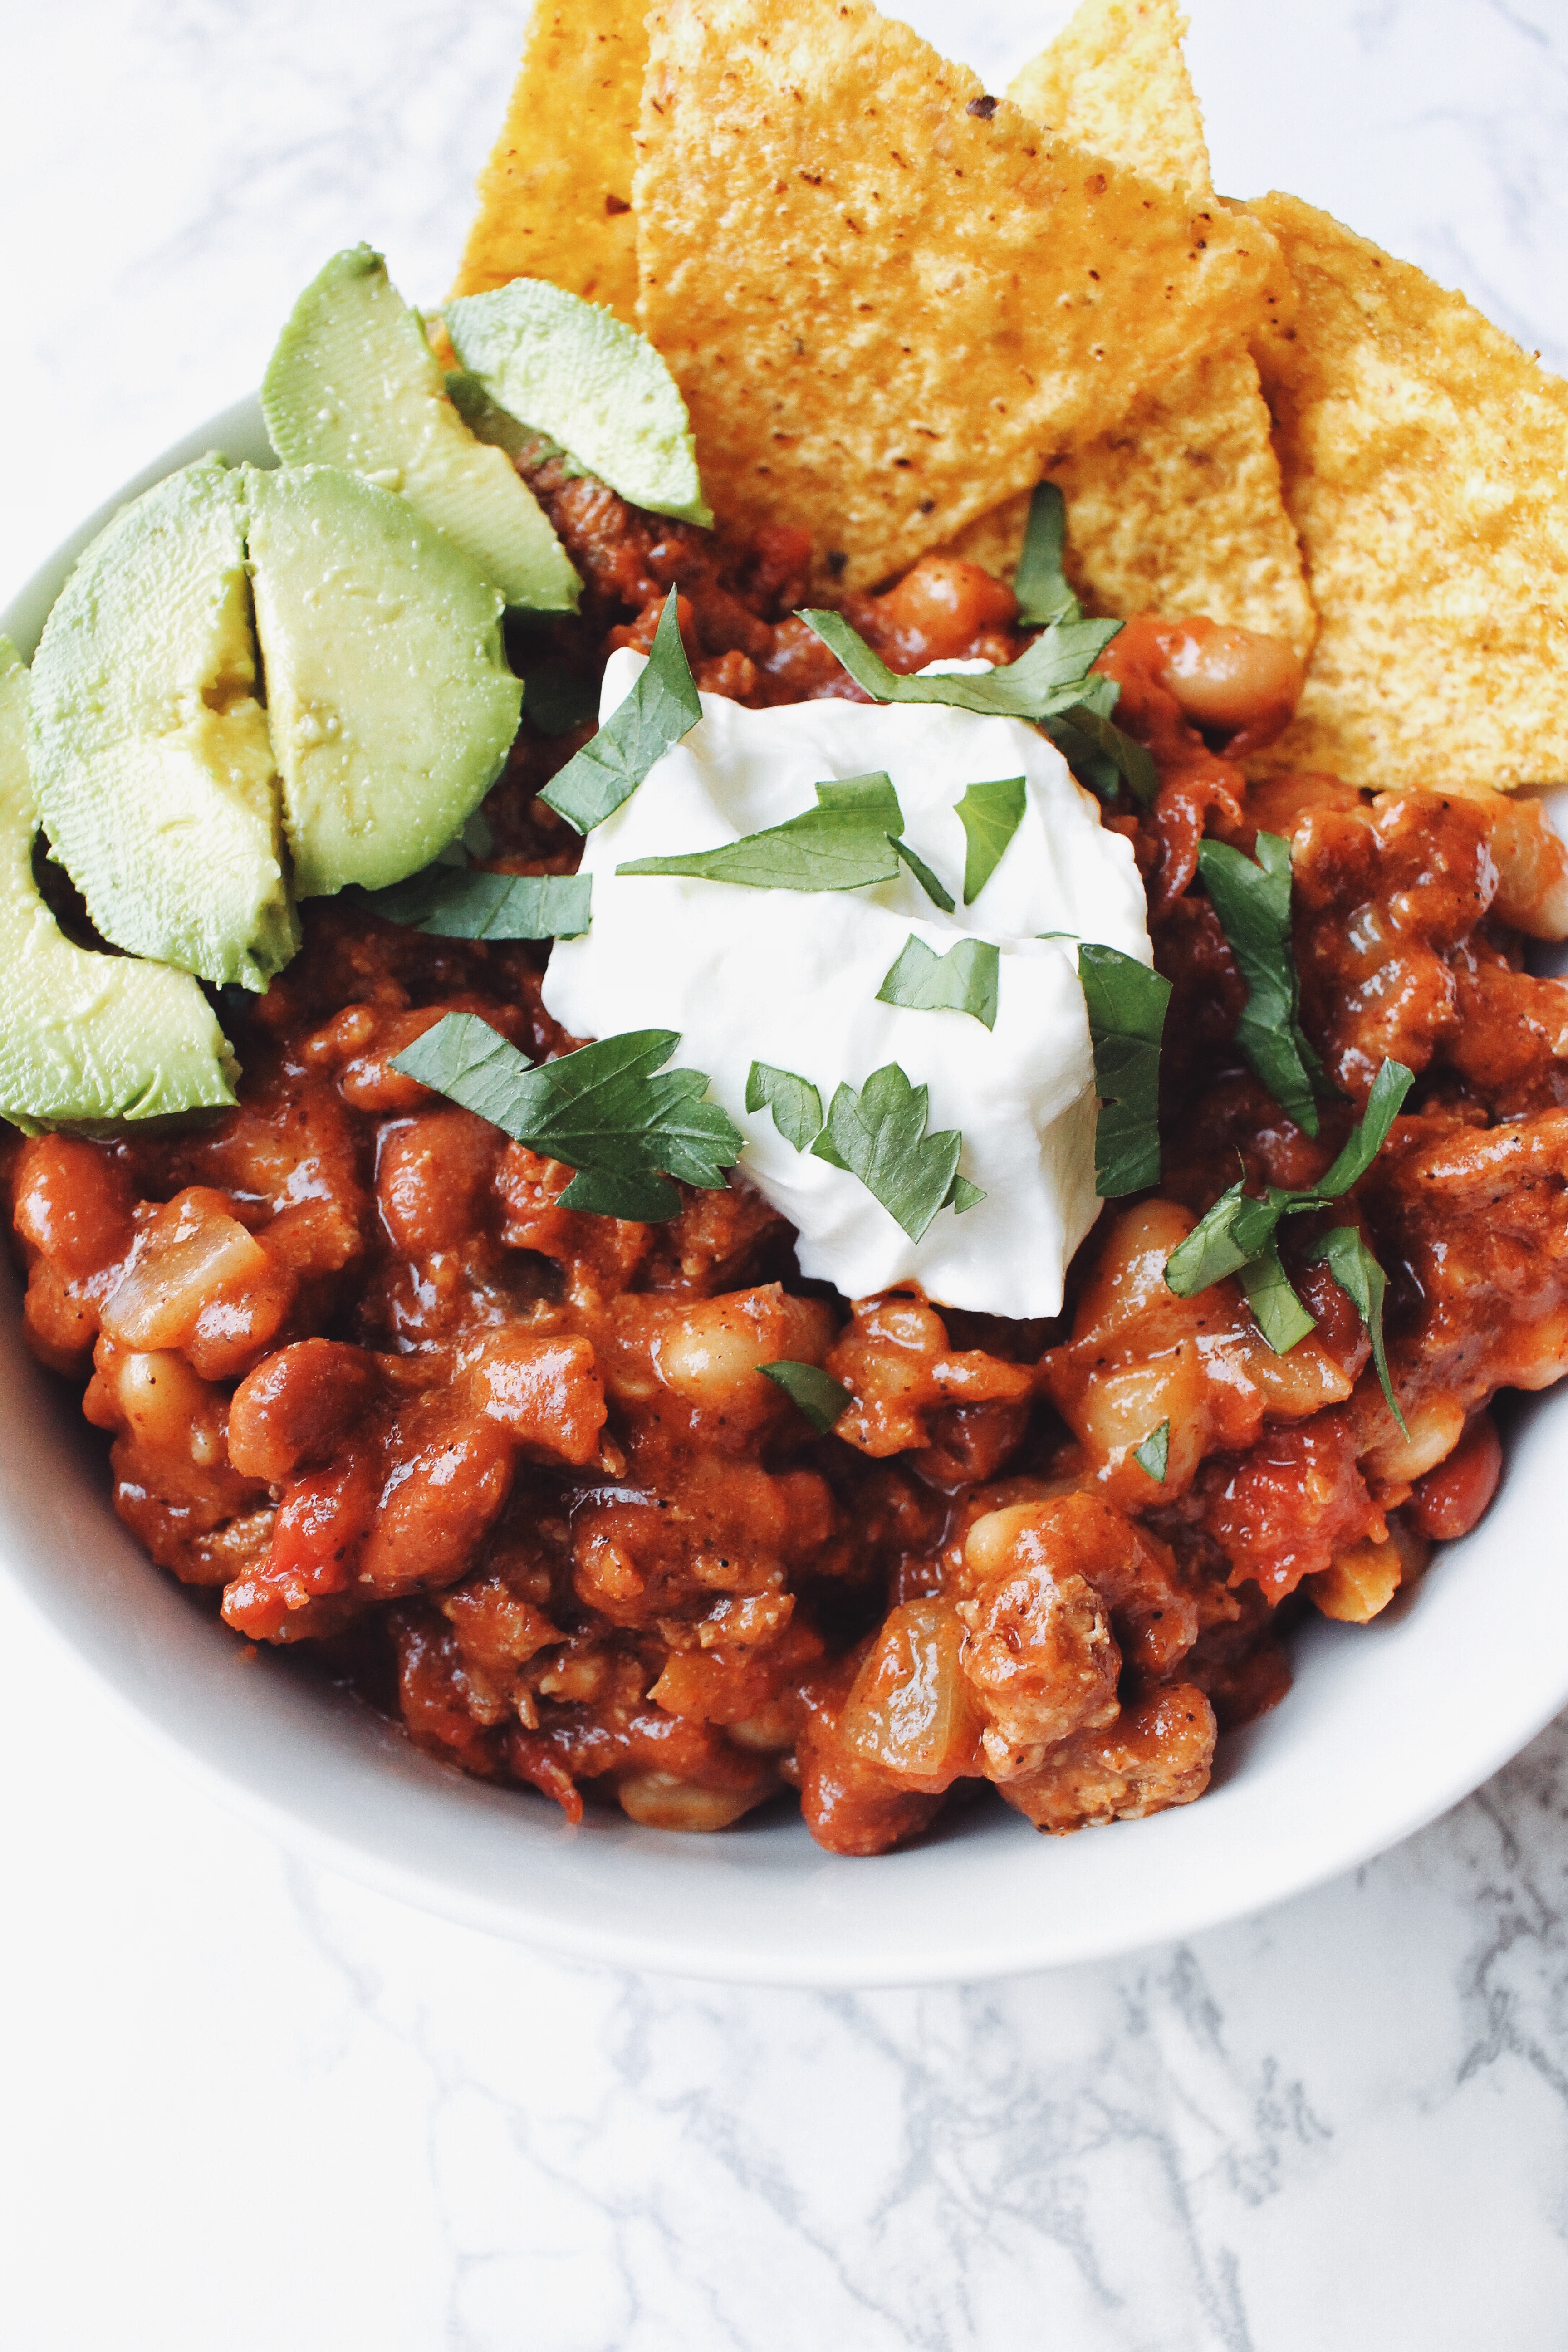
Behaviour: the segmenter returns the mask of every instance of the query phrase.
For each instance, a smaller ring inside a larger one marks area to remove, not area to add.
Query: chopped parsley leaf
[[[877,993],[877,1001],[915,1010],[952,1010],[971,1015],[992,1030],[997,1013],[999,981],[999,949],[991,942],[970,937],[961,938],[945,954],[940,954],[912,932]]]
[[[592,879],[589,875],[519,876],[437,863],[396,886],[368,895],[370,910],[384,920],[415,928],[430,936],[474,940],[537,940],[580,937],[590,929]]]
[[[1158,1121],[1160,1047],[1172,983],[1137,960],[1106,945],[1085,941],[1079,947],[1078,968],[1086,1003],[1100,1108],[1096,1129],[1096,1194],[1102,1199],[1119,1198],[1158,1182],[1162,1168]]]
[[[1272,1234],[1258,1252],[1238,1269],[1237,1279],[1261,1333],[1274,1353],[1283,1355],[1315,1328],[1316,1320],[1295,1291],[1282,1265],[1276,1239]]]
[[[757,1368],[763,1374],[785,1392],[818,1434],[827,1434],[853,1400],[850,1391],[819,1367],[788,1359]]]
[[[1336,1226],[1303,1253],[1308,1263],[1325,1263],[1335,1279],[1354,1303],[1370,1338],[1373,1361],[1386,1402],[1403,1434],[1410,1434],[1392,1384],[1385,1354],[1383,1328],[1383,1311],[1388,1277],[1362,1234],[1354,1226]]]
[[[753,1060],[748,1076],[744,1106],[750,1112],[770,1109],[780,1132],[799,1152],[810,1151],[828,1164],[858,1177],[917,1242],[941,1208],[951,1205],[959,1215],[987,1198],[984,1192],[956,1172],[962,1138],[956,1130],[924,1135],[930,1096],[924,1084],[915,1088],[897,1063],[872,1073],[860,1091],[841,1084],[824,1121],[818,1088],[795,1073]]]
[[[976,1189],[957,1176],[962,1137],[956,1129],[928,1135],[929,1087],[913,1086],[896,1062],[874,1071],[858,1091],[845,1082],[836,1090],[823,1129],[812,1146],[815,1155],[856,1175],[917,1243],[939,1211],[946,1205],[959,1206],[958,1185],[966,1184],[963,1207],[973,1206]]]
[[[1163,1485],[1167,1475],[1171,1423],[1168,1416],[1133,1452],[1133,1458],[1151,1478]]]
[[[1110,689],[1087,696],[1061,715],[1049,715],[1039,723],[1077,776],[1102,799],[1114,799],[1124,780],[1137,801],[1145,808],[1152,806],[1159,791],[1159,775],[1150,751],[1114,725],[1109,716],[1121,692],[1116,681],[1097,675],[1088,682],[1091,689]]]
[[[823,1129],[822,1101],[817,1088],[797,1074],[754,1060],[749,1070],[744,1100],[747,1112],[771,1111],[780,1133],[799,1151],[807,1151]]]
[[[797,614],[833,651],[856,682],[877,701],[948,705],[982,715],[1011,717],[1040,724],[1078,772],[1103,797],[1113,797],[1123,778],[1141,804],[1151,805],[1159,789],[1152,755],[1110,721],[1120,690],[1116,681],[1091,672],[1091,666],[1123,624],[1059,616],[1013,662],[983,674],[905,677],[892,672],[838,613],[805,609]]]
[[[1025,537],[1013,586],[1018,604],[1018,619],[1025,626],[1043,626],[1060,619],[1077,620],[1082,609],[1065,575],[1066,515],[1065,501],[1060,488],[1050,481],[1040,481],[1032,494]]]
[[[721,1190],[744,1140],[721,1107],[703,1099],[710,1080],[700,1071],[662,1069],[680,1042],[677,1032],[648,1029],[599,1040],[550,1063],[535,1066],[477,1014],[448,1014],[394,1059],[392,1066],[488,1120],[527,1147],[578,1171],[561,1197],[561,1206],[647,1222],[662,1222],[681,1205],[670,1176],[701,1189]]]
[[[1166,1261],[1165,1281],[1175,1296],[1189,1297],[1234,1273],[1239,1279],[1267,1339],[1280,1353],[1312,1328],[1314,1320],[1297,1297],[1278,1259],[1277,1229],[1284,1217],[1327,1209],[1365,1175],[1379,1153],[1415,1076],[1405,1066],[1385,1058],[1370,1092],[1366,1108],[1332,1165],[1313,1189],[1292,1192],[1270,1186],[1262,1199],[1247,1195],[1239,1181],[1228,1189]],[[1370,1333],[1375,1314],[1374,1354],[1381,1350],[1381,1305],[1385,1279],[1369,1250],[1364,1255],[1378,1275],[1375,1286],[1356,1255],[1340,1244],[1337,1265],[1326,1244],[1315,1250],[1361,1309]],[[1395,1413],[1384,1367],[1379,1370]]]
[[[742,887],[817,892],[852,889],[893,880],[902,859],[929,896],[946,911],[952,911],[953,899],[901,840],[903,813],[889,776],[883,772],[816,784],[817,806],[777,825],[709,850],[628,861],[616,867],[617,875],[684,876]]]
[[[861,688],[879,702],[945,705],[988,716],[1007,716],[1033,721],[1068,709],[1082,699],[1091,664],[1121,627],[1121,622],[1078,620],[1054,622],[1012,663],[982,674],[911,677],[894,673],[838,613],[806,609],[797,614],[829,647]]]
[[[1237,1042],[1255,1072],[1285,1113],[1309,1135],[1317,1135],[1319,1123],[1315,1095],[1323,1084],[1322,1066],[1300,1027],[1299,983],[1290,935],[1291,855],[1288,840],[1262,831],[1257,836],[1257,863],[1231,846],[1205,839],[1198,852],[1200,874],[1250,993],[1237,1030]]]
[[[930,867],[926,866],[901,838],[893,837],[891,845],[897,856],[909,869],[925,894],[942,911],[951,914],[955,910],[955,901]]]
[[[614,813],[640,785],[658,760],[688,733],[700,718],[700,703],[679,635],[676,589],[669,590],[649,657],[629,694],[590,740],[542,791],[538,797],[583,835]]]
[[[965,907],[973,903],[990,880],[1023,820],[1026,805],[1026,780],[1021,776],[968,785],[955,809],[965,833],[966,851],[963,897]]]

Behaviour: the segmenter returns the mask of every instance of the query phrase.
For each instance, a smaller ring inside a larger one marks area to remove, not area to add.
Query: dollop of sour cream
[[[1076,940],[1102,942],[1150,964],[1145,898],[1128,841],[1102,827],[1098,806],[1049,741],[1026,723],[949,708],[817,700],[758,711],[703,695],[700,721],[657,763],[635,794],[586,837],[581,869],[593,877],[591,930],[553,946],[542,990],[547,1010],[574,1035],[590,1038],[652,1026],[681,1033],[675,1063],[708,1073],[710,1092],[747,1139],[738,1168],[797,1229],[800,1269],[858,1297],[913,1279],[939,1304],[1026,1319],[1059,1312],[1067,1263],[1094,1220],[1095,1087],[1087,1013],[1076,968]],[[987,1197],[961,1214],[942,1208],[915,1242],[857,1177],[791,1145],[767,1113],[744,1108],[752,1060],[791,1070],[816,1087],[825,1110],[841,1082],[857,1087],[889,1061],[930,1092],[929,1132],[958,1128],[963,1139],[958,1171]],[[896,881],[849,892],[810,893],[672,877],[617,876],[629,860],[710,850],[815,808],[816,784],[880,771],[889,775],[904,814],[904,838],[959,903],[943,914],[901,865]],[[999,948],[999,1006],[994,1030],[965,1012],[912,1010],[878,1002],[878,992],[912,932],[940,954],[968,934]],[[1024,819],[973,906],[962,905],[966,836],[955,808],[968,784],[1021,776],[1026,784]],[[621,649],[607,664],[600,721],[631,691],[643,656]]]

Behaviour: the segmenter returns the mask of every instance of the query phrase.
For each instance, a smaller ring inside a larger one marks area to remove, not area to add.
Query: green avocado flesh
[[[363,246],[335,255],[300,297],[273,353],[264,381],[261,402],[272,443],[286,464],[326,463],[357,473],[403,498],[468,555],[510,604],[542,610],[575,610],[581,583],[544,514],[501,450],[477,440],[447,394],[444,377],[416,320],[392,288],[381,256]]]
[[[101,936],[121,947],[219,982],[262,989],[295,951],[300,939],[285,880],[276,777],[266,714],[257,698],[243,477],[210,456],[167,478],[119,514],[84,553],[48,617],[34,663],[31,730],[33,781],[53,854],[71,875]]]
[[[353,882],[375,889],[407,877],[451,841],[499,774],[516,732],[523,688],[507,665],[500,629],[502,601],[458,547],[403,499],[352,473],[316,466],[247,474],[248,543],[272,740],[281,782],[283,818],[299,895],[331,894]]]
[[[444,311],[448,333],[464,369],[479,378],[490,399],[520,421],[560,443],[581,464],[637,506],[706,526],[713,520],[702,495],[687,409],[672,376],[654,348],[612,313],[542,280],[521,278],[498,289],[454,299]]]
[[[193,977],[163,964],[93,952],[75,945],[59,930],[34,880],[32,856],[39,819],[26,758],[28,676],[10,642],[0,636],[0,1116],[28,1131],[58,1127],[93,1129],[120,1118],[138,1120],[233,1104],[237,1066],[207,1000]]]

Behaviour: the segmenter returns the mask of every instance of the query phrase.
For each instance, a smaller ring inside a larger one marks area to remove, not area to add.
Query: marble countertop
[[[1568,1717],[1449,1817],[1354,1876],[1262,1916],[1134,1959],[978,1989],[838,1996],[703,1988],[560,1963],[418,1915],[289,1857],[136,1748],[1,1587],[5,2042],[0,2072],[0,2252],[5,2341],[19,2352],[208,2351],[698,2352],[1043,2345],[1067,2352],[1558,2351],[1568,2326]],[[254,383],[291,297],[333,247],[363,236],[385,247],[410,293],[440,292],[502,103],[522,12],[513,0],[79,0],[72,8],[12,10],[0,93],[0,598],[148,455]],[[1468,292],[1531,347],[1568,366],[1568,14],[1544,0],[1188,0],[1219,185],[1291,187]],[[1068,9],[926,0],[912,20],[999,85]]]

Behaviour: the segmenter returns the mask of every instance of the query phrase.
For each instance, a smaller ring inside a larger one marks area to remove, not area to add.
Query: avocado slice
[[[53,855],[70,873],[101,936],[119,946],[219,982],[262,990],[300,942],[285,880],[276,780],[266,715],[258,701],[245,561],[245,479],[214,455],[181,469],[122,509],[84,552],[47,619],[33,666],[31,741],[34,782]]]
[[[687,407],[667,366],[653,346],[610,312],[542,279],[520,278],[497,289],[453,299],[444,312],[446,328],[464,370],[477,376],[491,399],[518,420],[557,441],[588,469],[637,506],[708,527],[713,518],[702,496]]]
[[[522,687],[507,664],[500,634],[501,597],[456,544],[403,499],[356,475],[322,465],[247,473],[248,543],[272,740],[282,786],[283,817],[299,895],[332,894],[350,883],[383,888],[421,867],[459,832],[502,768],[519,724]]]
[[[363,244],[335,255],[300,298],[268,365],[261,402],[271,440],[285,464],[327,463],[358,473],[402,497],[467,553],[511,605],[544,610],[576,610],[581,583],[545,515],[504,454],[476,438],[447,396],[444,378],[418,321],[392,287],[381,256]]]
[[[460,368],[447,372],[445,382],[448,396],[475,437],[514,458],[526,450],[559,452],[559,446],[516,418],[492,400],[480,378]],[[574,464],[570,470],[581,472]]]
[[[32,856],[40,819],[27,761],[28,675],[10,641],[0,635],[0,1116],[27,1132],[62,1126],[92,1131],[121,1118],[141,1120],[233,1104],[237,1066],[201,987],[190,975],[139,958],[110,956],[78,947],[60,931],[34,880]]]

